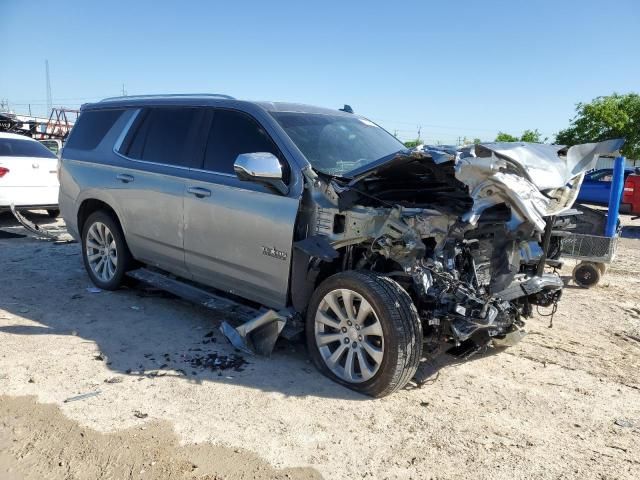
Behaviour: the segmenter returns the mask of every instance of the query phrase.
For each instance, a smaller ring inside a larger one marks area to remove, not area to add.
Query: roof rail
[[[201,97],[208,97],[226,99],[231,100],[235,100],[235,98],[231,96],[223,94],[209,93],[189,93],[187,94],[160,94],[142,95],[120,96],[104,98],[100,102],[116,101],[121,100],[138,100],[142,99],[165,98],[170,98]]]

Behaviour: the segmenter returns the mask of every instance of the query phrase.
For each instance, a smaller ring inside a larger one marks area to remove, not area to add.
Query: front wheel
[[[422,326],[416,309],[409,295],[396,281],[374,272],[364,271],[349,271],[336,274],[321,283],[312,296],[307,313],[306,326],[307,345],[312,359],[319,370],[333,380],[353,390],[375,397],[383,397],[405,386],[414,375],[420,360],[422,349]]]
[[[85,267],[92,281],[97,287],[107,290],[115,290],[122,285],[126,272],[132,268],[133,260],[126,243],[121,227],[112,215],[104,211],[97,211],[88,216],[82,230],[82,250]]]

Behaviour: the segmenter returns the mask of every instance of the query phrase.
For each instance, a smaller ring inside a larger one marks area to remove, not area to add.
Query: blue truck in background
[[[611,191],[613,172],[612,168],[594,170],[586,174],[577,198],[577,201],[581,203],[604,204],[608,204]],[[626,181],[627,177],[635,172],[635,168],[625,168],[624,176]]]

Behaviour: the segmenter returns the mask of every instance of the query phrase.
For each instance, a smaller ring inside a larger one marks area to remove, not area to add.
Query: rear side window
[[[0,157],[5,157],[9,156],[18,157],[57,158],[56,155],[39,142],[26,139],[0,138]]]
[[[246,114],[228,110],[215,110],[213,122],[209,135],[205,152],[204,169],[209,171],[234,174],[233,165],[238,155],[244,153],[269,152],[281,158],[279,151],[266,132],[259,124]],[[281,164],[286,165],[281,159]]]
[[[201,114],[197,108],[151,108],[143,112],[141,119],[133,129],[133,133],[124,143],[122,153],[130,158],[171,165],[188,167],[191,161],[190,155],[186,155],[189,145],[193,140],[194,128]]]
[[[104,110],[86,111],[81,114],[66,144],[67,148],[81,150],[91,150],[95,149],[125,110],[119,110]]]

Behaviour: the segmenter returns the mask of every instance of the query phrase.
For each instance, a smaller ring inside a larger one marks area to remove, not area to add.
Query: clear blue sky
[[[453,143],[459,135],[492,140],[499,129],[516,134],[527,128],[537,128],[549,137],[568,124],[577,102],[612,93],[640,92],[640,4],[639,0],[419,1],[227,1],[29,1],[0,0],[0,99],[8,99],[13,110],[26,113],[30,102],[33,112],[44,113],[46,102],[45,59],[49,59],[53,104],[69,106],[120,94],[123,83],[128,94],[179,92],[223,92],[244,99],[285,100],[338,108],[346,103],[404,139],[415,138],[417,126],[422,124],[422,136],[431,142]]]

